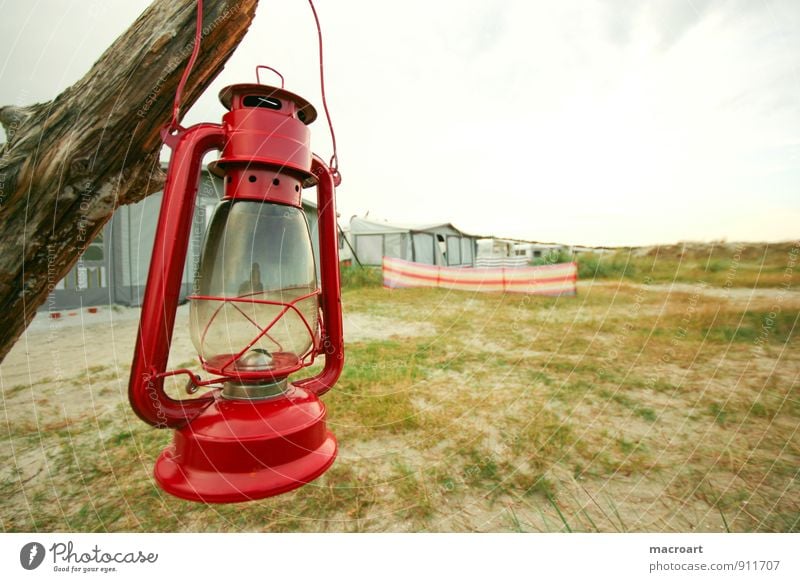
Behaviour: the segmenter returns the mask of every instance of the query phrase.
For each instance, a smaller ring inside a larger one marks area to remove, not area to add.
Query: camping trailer
[[[476,237],[460,230],[449,223],[411,226],[368,220],[364,218],[353,217],[344,233],[360,264],[367,266],[380,266],[384,256],[432,265],[474,267],[476,249]],[[346,260],[351,254],[347,244],[340,240],[341,259]]]
[[[557,255],[563,251],[569,251],[567,246],[556,244],[552,244],[528,242],[524,242],[514,245],[514,256],[523,256],[529,261],[534,261],[538,259],[543,259],[549,256]]]
[[[477,241],[477,258],[493,258],[491,259],[514,257],[514,248],[517,242],[509,239],[503,239],[492,237],[487,238],[483,238]]]

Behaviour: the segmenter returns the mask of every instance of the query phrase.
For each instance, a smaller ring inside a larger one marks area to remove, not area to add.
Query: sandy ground
[[[0,366],[0,386],[4,390],[17,385],[29,386],[38,382],[74,379],[98,367],[114,373],[120,381],[126,381],[135,341],[140,308],[100,307],[97,313],[89,313],[87,309],[61,312],[63,317],[52,319],[47,312],[40,312]],[[360,313],[346,313],[344,317],[345,342],[379,340],[393,336],[410,337],[433,334],[434,330],[431,324],[402,322],[386,317]],[[632,287],[667,293],[701,294],[742,303],[767,302],[783,293],[799,298],[800,292],[771,289],[712,288],[680,283],[666,285],[628,285]],[[198,357],[189,336],[187,304],[178,309],[170,361],[171,366],[195,361]],[[588,285],[617,286],[617,283],[596,282],[592,283],[579,283],[579,289]]]
[[[794,289],[772,288],[755,288],[757,289],[730,287],[714,287],[706,285],[675,282],[667,284],[662,283],[645,285],[625,282],[624,285],[628,287],[670,294],[692,294],[699,293],[705,296],[731,301],[737,303],[748,303],[756,301],[773,299],[783,296],[795,299],[800,298],[800,291]],[[594,286],[599,287],[620,287],[620,282],[598,281],[578,281],[578,289]]]
[[[0,385],[3,397],[0,418],[26,423],[30,434],[62,430],[77,419],[96,419],[100,440],[109,439],[103,420],[119,414],[119,406],[127,406],[127,383],[140,309],[100,308],[96,314],[84,311],[66,312],[58,320],[40,313],[0,367]],[[653,531],[686,531],[698,524],[706,531],[720,531],[723,526],[717,513],[710,513],[707,504],[694,502],[677,506],[666,497],[667,483],[642,483],[624,475],[605,482],[601,491],[590,492],[579,478],[560,468],[551,476],[569,490],[577,503],[590,507],[601,503],[606,510],[605,496],[625,501],[619,506],[625,523],[635,523],[638,515],[658,515],[662,521],[639,523],[638,529]],[[450,446],[446,439],[434,446],[391,437],[344,443],[340,454],[343,465],[353,465],[356,470],[391,475],[398,460],[413,468],[439,463],[442,447]],[[386,315],[347,313],[344,320],[346,342],[371,341],[397,337],[426,337],[436,332],[432,323],[400,321]],[[502,506],[477,498],[462,505],[440,508],[443,515],[433,529],[466,531],[507,529],[511,514]],[[776,289],[719,289],[683,284],[638,286],[657,293],[699,294],[746,305],[760,304],[766,307],[783,291]],[[43,454],[35,448],[15,452],[16,467],[0,467],[0,483],[12,481],[23,484],[36,478],[55,481]],[[657,440],[666,443],[679,436],[684,440],[699,437],[674,432],[683,420],[665,418],[655,426],[636,418],[622,417],[609,425],[629,439],[652,436],[652,430],[662,431]],[[188,332],[188,306],[179,307],[169,367],[186,367],[197,358]],[[487,450],[493,450],[499,437],[491,422],[491,408],[479,409],[459,420],[472,425],[473,433],[484,437]],[[423,391],[414,400],[415,408],[429,412],[447,404],[448,393]],[[429,384],[454,389],[471,385],[469,378],[456,371],[442,371],[443,378],[428,377]],[[567,411],[553,410],[557,414],[568,415],[575,421],[583,419],[588,428],[598,417],[598,410],[578,405]],[[544,349],[521,353],[519,358],[547,361],[554,354]],[[686,371],[678,365],[664,365],[663,374],[682,382]],[[557,310],[542,310],[543,324],[559,322],[562,314]],[[503,351],[503,346],[486,345],[487,357]],[[545,517],[520,514],[531,524]],[[669,406],[652,401],[648,404],[660,412]],[[601,528],[613,532],[614,515]],[[201,530],[205,525],[186,523],[187,530]],[[385,529],[395,528],[391,515],[386,517]],[[509,408],[522,402],[516,397],[509,397]],[[582,356],[558,356],[562,359],[573,359],[579,364]],[[571,318],[603,315],[588,313],[581,315],[572,312]],[[682,459],[661,459],[667,465]],[[651,508],[664,503],[661,513]],[[387,493],[393,478],[386,477]],[[797,299],[800,293],[785,291]],[[615,283],[593,283],[609,287]],[[515,413],[512,407],[503,412]]]
[[[129,372],[140,314],[140,308],[100,307],[96,313],[89,313],[87,309],[61,312],[61,317],[53,320],[47,312],[40,312],[0,366],[0,385],[4,390],[19,385],[32,385],[42,381],[49,382],[76,378],[99,367],[105,368],[124,380]],[[344,315],[345,342],[379,340],[393,336],[406,337],[433,334],[432,325],[398,322],[386,317],[355,313]],[[175,366],[196,360],[197,354],[189,335],[188,303],[178,308],[169,365]]]
[[[0,418],[25,423],[31,432],[58,430],[86,417],[99,420],[112,417],[120,405],[127,406],[127,387],[140,313],[140,308],[100,307],[95,314],[85,309],[61,312],[61,318],[53,319],[45,312],[40,312],[0,366],[0,388],[2,395]],[[433,326],[392,321],[388,318],[363,314],[344,315],[345,342],[380,339],[394,336],[405,337],[429,333]],[[169,363],[170,368],[191,368],[205,377],[197,362],[197,355],[189,334],[189,307],[183,304],[178,310]],[[17,467],[29,478],[42,470],[42,456],[35,451],[26,458],[17,457]],[[182,376],[165,381],[166,390],[175,398],[183,394]],[[14,467],[0,467],[0,482],[10,477]]]
[[[52,318],[48,312],[40,312],[0,366],[0,417],[7,426],[23,424],[30,435],[63,429],[82,419],[90,418],[100,423],[112,417],[117,424],[119,405],[127,406],[127,385],[141,309],[116,307],[98,307],[93,314],[86,309],[62,311],[60,317]],[[398,322],[386,317],[354,313],[344,315],[345,342],[366,341],[433,333],[431,324]],[[0,483],[16,482],[23,484],[37,477],[54,478],[39,447],[10,451],[15,460],[14,465],[0,465]],[[178,308],[169,367],[188,367],[202,373],[189,333],[189,307],[187,303]],[[168,380],[165,385],[172,396],[180,396],[182,384]],[[96,437],[103,439],[109,436],[101,429]]]

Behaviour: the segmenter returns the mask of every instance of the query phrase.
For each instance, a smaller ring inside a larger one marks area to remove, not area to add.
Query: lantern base
[[[218,399],[185,427],[175,431],[173,444],[162,452],[155,465],[155,478],[160,487],[170,494],[184,499],[209,503],[229,503],[255,500],[288,492],[312,481],[324,473],[334,462],[337,452],[336,438],[326,429],[326,409],[316,396],[304,389],[292,385],[282,397],[260,401],[249,401]]]

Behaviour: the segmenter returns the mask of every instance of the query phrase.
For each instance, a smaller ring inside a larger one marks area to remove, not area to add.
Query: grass
[[[155,487],[151,464],[172,437],[141,423],[130,410],[116,376],[103,366],[89,367],[96,409],[86,408],[86,369],[74,378],[42,378],[31,391],[13,384],[3,392],[8,422],[0,434],[0,522],[4,531],[661,531],[800,531],[800,496],[796,431],[800,421],[797,325],[800,303],[793,281],[784,296],[781,285],[759,299],[681,290],[669,293],[655,285],[635,286],[638,277],[694,273],[703,257],[687,254],[681,264],[662,248],[659,255],[633,258],[634,270],[624,267],[621,285],[600,281],[580,287],[578,298],[555,298],[449,292],[444,290],[389,290],[375,284],[348,284],[343,290],[344,311],[365,321],[396,322],[402,334],[388,328],[384,338],[349,340],[345,370],[336,387],[323,398],[329,410],[329,425],[340,440],[340,458],[324,476],[300,490],[272,499],[235,506],[206,506],[174,499]],[[737,273],[784,273],[780,253],[739,253]],[[721,289],[734,261],[713,250],[703,277]],[[78,382],[56,399],[55,389]],[[780,295],[780,314],[770,315]]]
[[[341,427],[344,435],[349,436],[351,428],[355,429],[354,437],[367,426],[372,432],[403,433],[418,426],[418,418],[411,401],[414,386],[424,375],[424,365],[429,351],[424,346],[409,342],[383,341],[369,343],[359,342],[348,345],[348,362],[338,384],[337,397],[330,402],[331,415]]]
[[[761,288],[780,287],[787,284],[795,288],[800,280],[797,269],[792,266],[798,263],[800,249],[792,243],[752,244],[719,242],[706,245],[691,243],[682,243],[646,249],[626,248],[603,254],[586,253],[578,255],[577,260],[580,280],[607,279],[621,280],[638,283],[686,283],[695,284],[702,282],[708,285],[725,289],[738,288]],[[561,256],[559,261],[570,260],[568,256]]]
[[[628,253],[622,252],[617,252],[609,255],[602,255],[591,253],[579,256],[577,260],[578,266],[578,275],[580,280],[593,279],[606,279],[611,278],[620,279],[625,278],[638,281],[642,278],[637,276],[641,271],[641,261],[638,261]]]
[[[357,289],[373,287],[382,287],[382,274],[380,268],[353,266],[342,266],[340,269],[340,275],[341,285],[343,289]]]

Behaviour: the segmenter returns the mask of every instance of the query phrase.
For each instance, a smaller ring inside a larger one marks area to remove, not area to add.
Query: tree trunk
[[[196,0],[156,0],[103,55],[83,78],[51,101],[24,107],[0,107],[0,120],[7,134],[7,143],[0,151],[0,339],[0,363],[18,339],[54,287],[64,277],[119,205],[133,203],[162,188],[164,176],[159,167],[160,129],[170,119],[175,91],[193,47],[196,23]],[[182,110],[186,111],[217,75],[247,31],[255,11],[257,0],[204,0],[202,48],[184,90]]]

